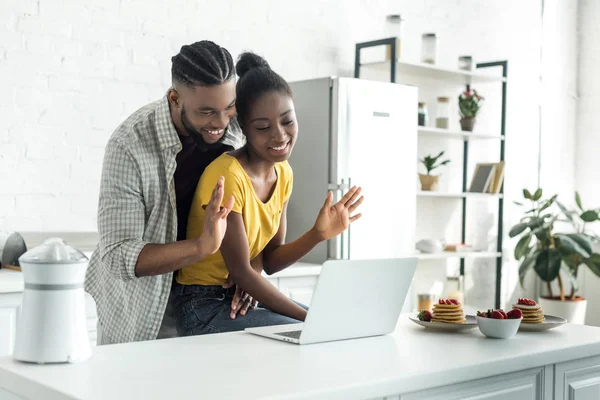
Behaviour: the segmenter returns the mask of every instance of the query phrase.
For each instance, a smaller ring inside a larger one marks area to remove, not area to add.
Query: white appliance
[[[304,323],[253,328],[247,328],[245,332],[298,344],[307,344],[367,337],[388,334],[394,330],[417,265],[417,258],[399,259],[351,260],[333,260],[325,262],[318,280],[313,298]]]
[[[353,185],[362,186],[365,199],[358,211],[362,213],[362,218],[351,225],[347,232],[313,249],[302,261],[320,264],[330,259],[368,259],[408,257],[414,255],[416,218],[417,156],[418,88],[409,86],[361,79],[328,77],[291,83],[299,129],[299,135],[289,161],[294,173],[293,192],[287,210],[287,242],[295,240],[312,227],[328,192],[333,190],[336,202]]]
[[[17,330],[13,358],[20,361],[39,363],[48,363],[79,362],[84,361],[92,355],[87,330],[85,307],[84,282],[88,259],[83,253],[69,246],[61,238],[50,238],[39,246],[30,250],[18,258],[24,275],[24,290],[20,316],[17,321]]]

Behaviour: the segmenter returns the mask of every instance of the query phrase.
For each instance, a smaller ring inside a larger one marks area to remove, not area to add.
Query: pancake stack
[[[541,305],[537,304],[535,306],[519,304],[514,304],[513,309],[517,308],[521,310],[523,317],[522,323],[530,323],[534,324],[543,323],[545,320],[543,312]]]
[[[449,323],[462,324],[466,323],[466,320],[463,309],[461,304],[433,304],[432,322],[440,322]]]

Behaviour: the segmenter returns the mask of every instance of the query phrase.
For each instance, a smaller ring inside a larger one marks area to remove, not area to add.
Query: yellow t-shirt
[[[270,199],[264,204],[257,196],[251,181],[243,168],[236,158],[227,154],[223,154],[214,161],[206,168],[199,181],[188,217],[187,239],[199,237],[203,229],[205,211],[202,206],[208,204],[214,188],[220,176],[224,176],[225,180],[224,191],[224,202],[233,195],[235,201],[232,211],[242,215],[250,251],[249,258],[253,259],[260,254],[279,229],[282,210],[285,203],[291,195],[293,183],[293,175],[291,167],[287,161],[275,164],[275,169],[278,177],[275,188]],[[180,284],[221,285],[225,283],[228,277],[229,273],[220,251],[219,251],[194,264],[182,268],[177,275],[177,280]]]

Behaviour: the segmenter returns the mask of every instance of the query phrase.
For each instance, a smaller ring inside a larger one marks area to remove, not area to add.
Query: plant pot
[[[585,319],[587,306],[587,300],[577,295],[576,300],[569,300],[561,301],[559,296],[551,298],[541,297],[539,302],[543,310],[544,314],[561,317],[566,319],[570,323],[583,325],[585,323]]]
[[[469,131],[469,132],[473,131],[476,120],[476,118],[472,117],[462,117],[460,121],[461,129],[464,131]]]
[[[436,176],[419,174],[419,176],[421,184],[421,189],[424,191],[436,191],[438,187],[439,180],[439,176]]]

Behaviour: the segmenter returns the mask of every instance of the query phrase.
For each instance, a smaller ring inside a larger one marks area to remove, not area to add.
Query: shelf
[[[418,131],[419,135],[427,136],[444,137],[450,139],[473,140],[504,140],[504,136],[498,135],[491,135],[487,134],[475,133],[464,131],[456,131],[431,127],[418,127]]]
[[[403,61],[397,61],[397,78],[403,75],[416,75],[438,80],[442,79],[445,80],[460,80],[466,83],[485,82],[506,82],[506,78],[501,76],[477,70],[471,71],[447,68],[434,65],[419,63],[415,63]],[[366,68],[389,73],[390,67],[390,61],[383,61],[379,62],[373,62],[361,64],[361,69]],[[398,78],[396,82],[401,83]]]
[[[461,259],[466,258],[498,258],[502,257],[502,253],[498,252],[444,252],[440,253],[420,253],[415,256],[421,260],[434,260],[438,259],[459,258]]]
[[[418,191],[417,194],[418,197],[428,197],[451,198],[458,198],[456,199],[465,198],[502,198],[503,194],[478,193],[472,193],[468,192],[464,193],[444,193],[438,192]]]

